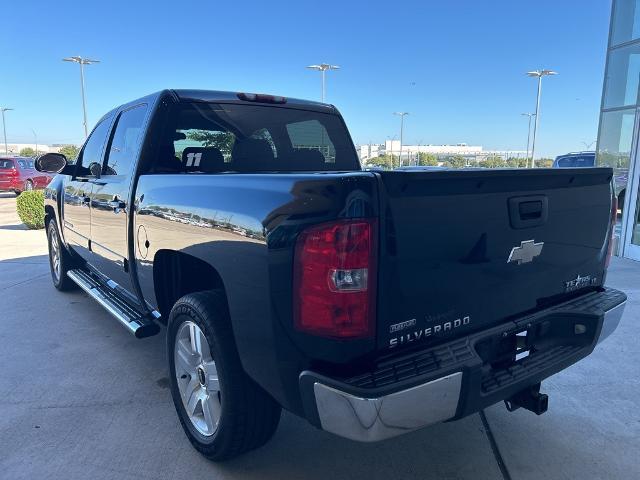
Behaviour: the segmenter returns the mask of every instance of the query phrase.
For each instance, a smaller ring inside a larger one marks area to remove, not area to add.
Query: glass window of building
[[[609,55],[604,96],[604,107],[605,109],[638,104],[638,98],[640,79],[640,44],[636,43],[628,46],[612,50]]]
[[[609,166],[613,168],[629,168],[629,162],[633,133],[635,114],[635,108],[603,112],[601,119],[600,135],[598,141],[598,164],[604,166]]]
[[[604,108],[608,108],[623,107],[629,105],[636,105],[638,102],[638,87],[640,84],[640,44],[635,44],[612,50],[609,57],[604,95]]]
[[[632,40],[640,38],[640,0],[617,0],[614,7],[611,28],[611,46],[615,46]]]

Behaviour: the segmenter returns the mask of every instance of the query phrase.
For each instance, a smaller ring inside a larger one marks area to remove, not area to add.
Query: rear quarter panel
[[[139,179],[135,196],[133,240],[137,273],[144,298],[154,309],[158,306],[153,277],[154,258],[160,250],[168,249],[191,255],[204,261],[216,269],[223,281],[228,300],[234,334],[242,363],[247,373],[289,409],[297,411],[297,378],[300,371],[309,366],[309,356],[344,354],[355,355],[373,347],[373,338],[370,345],[326,345],[300,335],[292,329],[291,312],[293,247],[298,233],[306,226],[339,218],[377,216],[376,180],[372,174],[364,172],[351,173],[213,174],[142,175]]]

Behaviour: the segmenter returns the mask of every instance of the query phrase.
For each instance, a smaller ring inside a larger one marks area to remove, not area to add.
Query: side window
[[[146,105],[140,105],[120,113],[107,156],[107,162],[103,170],[103,175],[125,175],[129,173],[131,167],[135,160],[142,138],[141,134],[147,110]]]
[[[103,119],[94,129],[85,143],[77,163],[86,168],[90,169],[92,164],[101,165],[103,148],[107,138],[111,121],[111,117]]]
[[[320,152],[326,163],[335,163],[336,153],[335,148],[324,126],[316,119],[286,124],[286,128],[291,141],[292,147],[296,150],[315,150]]]

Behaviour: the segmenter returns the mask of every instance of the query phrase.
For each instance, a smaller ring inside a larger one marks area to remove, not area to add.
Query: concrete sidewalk
[[[282,478],[338,479],[345,478],[390,479],[430,478],[485,479],[503,478],[496,459],[501,457],[511,478],[590,478],[625,479],[640,478],[640,414],[637,409],[640,387],[636,325],[640,320],[640,263],[613,259],[608,284],[626,291],[630,298],[620,329],[585,360],[544,382],[542,390],[550,395],[550,410],[540,418],[526,411],[508,413],[501,404],[486,410],[486,417],[498,447],[495,453],[478,414],[455,423],[440,425],[377,444],[357,444],[317,430],[286,412],[274,438],[267,446],[220,466],[207,461],[191,448],[179,425],[169,393],[163,334],[140,341],[132,337],[92,300],[82,293],[61,294],[51,286],[44,231],[24,231],[15,215],[15,201],[12,194],[0,194],[0,294],[3,301],[0,316],[0,478],[14,479],[49,478],[143,479]]]

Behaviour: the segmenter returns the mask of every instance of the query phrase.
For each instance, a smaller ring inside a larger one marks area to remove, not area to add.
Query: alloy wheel
[[[55,231],[51,226],[50,229],[49,239],[50,247],[49,251],[52,270],[56,282],[60,281],[61,269],[61,257],[60,244]]]
[[[180,327],[175,338],[174,351],[174,358],[175,372],[179,392],[186,412],[194,428],[202,435],[209,436],[213,435],[217,429],[221,413],[221,394],[216,364],[212,356],[208,342],[202,330],[194,322],[186,321]]]

